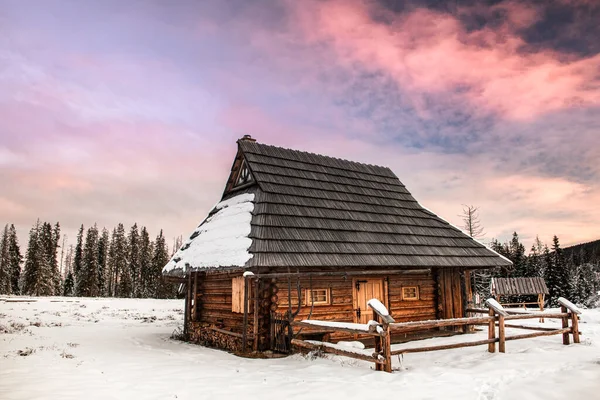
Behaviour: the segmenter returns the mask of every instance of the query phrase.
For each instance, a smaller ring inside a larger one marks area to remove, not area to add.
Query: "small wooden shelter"
[[[511,266],[510,261],[471,238],[418,203],[403,184],[389,168],[365,164],[257,143],[253,138],[246,136],[238,141],[238,151],[220,201],[163,269],[165,277],[186,283],[185,329],[189,340],[238,352],[273,350],[287,352],[293,337],[318,337],[322,332],[291,327],[291,322],[306,319],[366,323],[373,317],[366,303],[373,298],[380,299],[398,322],[465,317],[467,300],[471,295],[469,279],[464,279],[470,270]],[[331,335],[324,338],[335,341],[343,337]]]
[[[542,312],[544,309],[545,295],[549,294],[547,286],[543,278],[539,277],[516,277],[512,278],[492,278],[491,282],[490,291],[491,295],[500,303],[507,306],[523,306],[525,309],[527,305],[537,305]],[[512,299],[523,296],[537,296],[537,301],[533,302],[522,301],[518,302],[511,302]]]

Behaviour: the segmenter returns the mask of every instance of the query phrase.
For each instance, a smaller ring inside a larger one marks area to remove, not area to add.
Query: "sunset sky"
[[[0,224],[15,223],[23,240],[35,219],[60,222],[72,243],[79,224],[112,227],[117,223],[146,225],[154,237],[162,227],[169,238],[190,233],[221,196],[236,150],[235,140],[248,133],[260,142],[390,167],[421,204],[458,226],[463,203],[478,206],[487,238],[507,239],[517,230],[528,249],[537,233],[545,243],[556,233],[564,246],[600,238],[600,0],[508,1],[375,1],[115,0],[0,0]]]

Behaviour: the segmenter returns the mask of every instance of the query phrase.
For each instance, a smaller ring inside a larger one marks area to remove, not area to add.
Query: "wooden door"
[[[357,323],[366,323],[371,320],[373,315],[372,310],[368,307],[367,302],[371,299],[375,298],[379,300],[384,304],[385,304],[383,279],[355,279],[354,282],[353,298],[354,312],[354,321]]]

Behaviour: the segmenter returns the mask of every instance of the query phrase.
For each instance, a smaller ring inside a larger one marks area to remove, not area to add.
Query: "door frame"
[[[372,281],[381,281],[382,295],[383,298],[379,300],[389,309],[388,296],[388,277],[381,276],[361,276],[352,278],[352,309],[353,321],[356,323],[360,323],[356,314],[356,310],[358,307],[358,300],[357,291],[356,287],[357,281],[365,281],[363,280]]]

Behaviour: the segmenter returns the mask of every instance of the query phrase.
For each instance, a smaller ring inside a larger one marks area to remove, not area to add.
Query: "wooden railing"
[[[347,349],[335,344],[324,342],[293,339],[292,344],[298,347],[326,352],[369,361],[375,363],[375,369],[379,371],[392,372],[392,356],[409,353],[443,350],[483,345],[488,345],[488,351],[494,353],[498,342],[498,352],[505,353],[507,341],[562,334],[564,345],[571,344],[569,335],[573,335],[573,343],[580,343],[578,317],[581,312],[574,304],[562,297],[557,300],[561,306],[561,313],[541,312],[532,313],[514,312],[506,310],[494,299],[489,299],[485,302],[489,309],[468,309],[467,312],[484,313],[489,315],[485,316],[398,323],[390,316],[386,308],[382,303],[375,299],[370,300],[368,304],[373,311],[373,320],[366,324],[339,323],[323,321],[306,320],[292,324],[298,326],[325,329],[331,332],[337,331],[362,335],[369,335],[375,338],[375,350],[371,355],[367,350]],[[411,333],[438,328],[469,326],[474,325],[488,325],[488,339],[442,345],[404,348],[392,350],[390,345],[393,333]],[[509,324],[505,321],[541,318],[559,318],[562,322],[562,328],[558,329],[543,327]],[[506,336],[506,327],[516,329],[533,330],[533,333]]]

